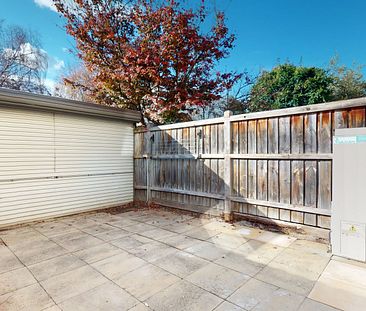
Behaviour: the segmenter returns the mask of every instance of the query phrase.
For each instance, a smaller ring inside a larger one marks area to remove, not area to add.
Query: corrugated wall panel
[[[88,174],[97,173],[111,173],[132,172],[133,162],[133,131],[132,124],[126,124],[122,127],[120,121],[91,118],[75,115],[60,114],[56,116],[55,120],[56,142],[56,171],[61,173],[76,174],[83,172]]]
[[[29,213],[33,213],[39,210],[46,210],[56,212],[69,206],[72,204],[72,208],[76,209],[87,204],[92,208],[98,207],[93,201],[100,203],[100,199],[103,199],[109,206],[111,202],[117,205],[121,203],[130,201],[132,198],[132,174],[117,174],[106,176],[88,176],[53,179],[45,179],[21,181],[3,183],[0,193],[2,205],[0,209],[1,218],[2,222],[7,219],[19,218]],[[125,198],[123,201],[117,198]],[[17,192],[13,191],[15,188]]]
[[[49,112],[32,112],[32,119],[29,110],[21,110],[9,108],[0,108],[0,180],[18,178],[25,175],[31,178],[33,174],[39,175],[40,174],[48,175],[54,171],[54,129],[53,114]]]
[[[0,227],[15,223],[73,213],[86,210],[109,207],[133,201],[133,127],[131,123],[110,119],[84,116],[62,113],[55,113],[0,107]]]

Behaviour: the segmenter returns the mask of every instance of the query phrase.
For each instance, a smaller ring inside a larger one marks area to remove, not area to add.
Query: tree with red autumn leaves
[[[67,20],[66,28],[68,33],[75,38],[79,57],[84,63],[88,71],[92,73],[93,87],[90,91],[95,101],[99,103],[137,110],[141,112],[143,124],[148,120],[158,123],[179,121],[184,113],[195,107],[207,105],[212,101],[218,99],[223,91],[231,88],[241,75],[233,72],[225,73],[215,72],[215,68],[219,60],[227,57],[235,39],[225,24],[223,13],[216,13],[216,22],[208,32],[202,33],[202,26],[207,18],[204,0],[198,9],[185,8],[179,1],[169,0],[74,0],[68,1],[54,0],[57,9]]]

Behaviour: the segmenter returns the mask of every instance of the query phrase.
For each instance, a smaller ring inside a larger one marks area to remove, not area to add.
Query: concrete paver
[[[98,236],[96,237],[106,242],[126,237],[133,234],[131,232],[121,229],[117,229],[115,228],[114,230],[108,231],[104,233],[96,235]]]
[[[215,311],[246,311],[240,307],[233,304],[227,301],[224,301],[223,303],[218,306],[218,307],[213,310]]]
[[[71,232],[79,230],[70,224],[59,221],[51,221],[49,222],[45,221],[47,222],[42,222],[32,227],[36,230],[42,234],[50,238],[51,237],[58,235],[63,234],[70,232]]]
[[[104,276],[89,266],[84,266],[74,270],[57,275],[45,280],[40,282],[42,286],[48,293],[56,303],[59,303],[82,293],[91,289],[108,281]]]
[[[216,260],[219,258],[221,258],[231,250],[229,249],[220,247],[212,243],[204,241],[201,241],[201,242],[194,245],[185,249],[185,251],[186,251],[202,258],[209,260]]]
[[[77,257],[71,254],[66,254],[28,266],[28,268],[37,280],[40,281],[45,280],[53,276],[67,272],[78,268],[87,264],[81,260]]]
[[[147,264],[122,276],[115,281],[120,287],[124,289],[135,297],[142,301],[147,299],[153,295],[168,287],[179,280],[179,278],[168,272],[151,264]]]
[[[38,242],[39,241],[43,241],[48,240],[47,237],[46,237],[31,227],[30,226],[26,226],[26,227],[15,228],[11,230],[5,230],[7,231],[0,232],[0,238],[9,248],[13,249],[17,248],[15,247],[21,248],[25,245],[28,245],[34,241]]]
[[[14,254],[26,265],[30,265],[39,262],[68,253],[66,249],[53,242],[53,241],[48,240],[40,242],[37,246],[31,247],[24,247],[14,250]]]
[[[227,253],[215,261],[215,263],[236,271],[252,276],[256,275],[259,271],[265,267],[265,265],[260,263],[248,260],[242,252],[239,252],[235,250]]]
[[[181,234],[179,235],[166,238],[163,242],[169,245],[179,249],[182,250],[197,244],[198,243],[202,242],[201,241]]]
[[[236,251],[240,253],[248,260],[255,263],[266,265],[275,258],[281,253],[282,253],[285,248],[275,245],[255,240],[251,240],[246,243],[238,247]]]
[[[240,236],[225,233],[221,233],[219,234],[214,236],[207,240],[208,241],[220,247],[229,248],[236,248],[242,245],[248,241],[248,240]]]
[[[202,227],[197,227],[199,228],[194,228],[188,231],[184,232],[184,234],[190,237],[204,241],[209,239],[214,236],[218,235],[221,232],[217,230],[212,230],[206,229]]]
[[[273,310],[292,311],[297,311],[304,299],[304,297],[292,292],[279,288],[268,296],[262,301],[258,304],[251,310],[256,311],[269,311]]]
[[[88,311],[92,310],[97,311],[105,311],[103,310],[114,311],[127,310],[133,307],[139,303],[139,301],[115,284],[111,282],[108,282],[67,300],[61,303],[60,306],[63,311]]]
[[[97,235],[109,232],[110,231],[115,230],[115,227],[112,226],[107,224],[101,224],[95,225],[95,224],[88,227],[83,228],[81,229],[82,231],[94,236]]]
[[[116,228],[123,229],[126,227],[136,224],[138,224],[139,223],[133,220],[128,218],[128,216],[125,217],[127,218],[118,218],[107,221],[107,223],[111,225]]]
[[[255,277],[261,280],[285,289],[293,291],[301,295],[307,296],[308,295],[318,279],[320,275],[330,260],[330,256],[327,254],[320,254],[315,252],[303,251],[288,248],[282,252],[262,270]]]
[[[93,267],[105,276],[111,280],[115,280],[125,274],[143,266],[147,264],[147,262],[137,257],[127,253],[123,251],[123,253],[101,260],[92,264]]]
[[[147,300],[147,304],[154,310],[165,311],[169,311],[173,310],[178,311],[188,310],[195,311],[199,311],[203,310],[208,311],[212,310],[224,300],[186,281],[182,280],[155,295],[151,298]]]
[[[135,233],[145,232],[157,228],[153,226],[143,223],[138,223],[128,226],[124,227],[123,229],[130,232]]]
[[[252,310],[256,306],[262,301],[263,301],[273,293],[277,288],[276,286],[257,280],[253,278],[240,287],[239,289],[230,296],[229,296],[227,300],[237,305],[238,305],[246,310]]]
[[[310,292],[313,287],[319,276],[319,273],[314,272],[303,269],[292,268],[284,264],[272,261],[258,273],[255,277],[258,279],[268,283],[297,293],[301,295],[307,296]]]
[[[81,231],[77,231],[79,232],[73,232],[53,237],[52,240],[53,241],[61,246],[67,250],[73,252],[83,249],[89,248],[96,245],[101,244],[104,242],[103,240],[96,238],[91,235],[88,234]]]
[[[171,231],[176,233],[183,234],[186,232],[197,228],[197,225],[193,225],[188,222],[180,222],[178,223],[172,223],[168,225],[162,227],[163,229]]]
[[[366,300],[366,264],[338,258],[331,258],[326,245],[308,241],[300,240],[284,235],[255,228],[246,227],[244,223],[228,224],[219,220],[199,218],[159,209],[143,209],[116,214],[102,212],[74,215],[0,231],[0,310],[41,310],[48,311],[71,310],[129,310],[133,311],[196,310],[237,311],[290,310],[303,311],[316,310],[323,311],[348,310],[352,311],[365,310]]]
[[[0,269],[0,273],[2,273],[19,268],[23,267],[23,265],[11,251],[4,245],[0,245],[0,256],[1,260]]]
[[[28,269],[24,267],[25,268],[21,268],[0,274],[0,295],[6,294],[29,285],[36,283],[36,281],[32,274],[30,273]]]
[[[151,309],[143,303],[139,303],[139,304],[135,306],[130,309],[127,310],[129,311],[149,311],[153,310]]]
[[[154,261],[158,259],[174,253],[178,250],[166,244],[160,242],[154,241],[155,242],[145,244],[138,247],[132,250],[130,250],[131,253],[138,257],[150,262]]]
[[[329,245],[306,240],[295,240],[289,247],[289,248],[297,250],[302,251],[313,253],[330,256],[329,247]]]
[[[283,247],[287,247],[291,245],[296,239],[287,235],[282,234],[273,232],[265,231],[261,231],[261,233],[257,235],[254,239],[260,241],[267,243],[268,243]]]
[[[121,249],[116,246],[112,245],[108,243],[102,243],[104,244],[99,244],[90,248],[83,249],[74,253],[74,255],[78,257],[89,264],[112,256],[117,255],[123,252]]]
[[[201,268],[210,263],[203,259],[189,253],[181,251],[177,251],[171,254],[153,261],[153,264],[158,266],[167,271],[180,277],[184,277],[191,274]]]
[[[185,279],[192,283],[224,299],[225,299],[230,295],[244,283],[248,281],[250,277],[246,275],[215,264],[211,263],[191,274]]]
[[[43,311],[63,311],[56,305],[54,305],[52,306],[42,310]]]
[[[303,302],[301,306],[298,311],[335,311],[340,310],[319,302],[313,300],[308,298],[306,298]]]
[[[164,229],[158,228],[154,228],[156,229],[149,230],[142,233],[141,233],[142,235],[155,240],[164,241],[166,238],[174,236],[175,236],[179,235],[175,233]]]
[[[151,243],[154,241],[146,237],[135,234],[129,236],[121,238],[111,241],[111,245],[112,244],[122,249],[127,251],[131,251],[142,245],[146,244]]]
[[[358,311],[365,310],[366,306],[366,268],[350,263],[333,260],[328,265],[309,295],[310,298],[339,309],[349,311]]]
[[[258,228],[250,228],[246,226],[240,225],[240,223],[238,223],[236,228],[235,233],[240,235],[248,239],[254,239],[258,236],[264,231]]]
[[[37,283],[21,288],[9,293],[0,296],[0,310],[15,311],[23,310],[32,311],[37,311],[46,309],[54,307],[54,303],[50,297],[38,283]]]

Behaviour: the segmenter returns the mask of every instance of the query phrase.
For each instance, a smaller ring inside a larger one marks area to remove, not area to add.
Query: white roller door
[[[113,206],[133,201],[133,123],[102,117],[96,117],[67,113],[4,107],[0,107],[0,227],[5,225],[88,210]]]

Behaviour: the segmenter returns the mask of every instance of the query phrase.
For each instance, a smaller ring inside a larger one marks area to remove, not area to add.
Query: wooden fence
[[[206,213],[231,215],[231,213],[246,214],[325,228],[330,228],[332,189],[332,140],[334,128],[365,127],[365,116],[366,98],[279,110],[233,116],[227,111],[222,118],[182,123],[157,127],[149,130],[137,130],[135,134],[135,199]]]

